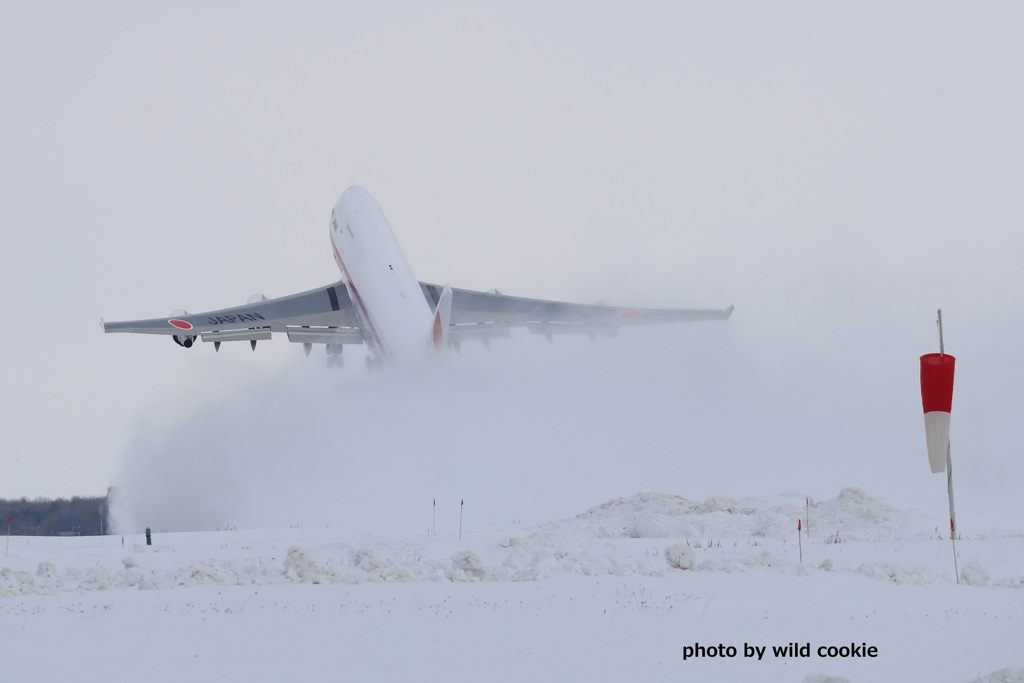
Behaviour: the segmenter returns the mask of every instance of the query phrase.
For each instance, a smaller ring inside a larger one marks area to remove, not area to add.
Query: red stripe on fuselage
[[[354,301],[362,315],[361,317],[365,320],[376,345],[382,356],[390,362],[390,358],[381,338],[374,325],[371,317],[346,266],[342,257],[332,236],[331,243],[338,265],[348,284],[350,290],[354,297]]]
[[[441,349],[443,341],[443,329],[440,311],[435,311],[432,334],[433,341],[435,349]]]

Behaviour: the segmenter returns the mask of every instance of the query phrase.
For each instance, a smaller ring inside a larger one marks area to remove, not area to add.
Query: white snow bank
[[[156,546],[137,545],[125,551],[114,537],[71,539],[15,539],[15,554],[26,557],[0,570],[0,596],[132,588],[147,590],[201,585],[350,584],[389,582],[519,582],[574,576],[660,576],[681,571],[708,573],[769,571],[800,575],[812,572],[918,585],[956,582],[949,565],[948,544],[926,528],[931,524],[921,513],[900,510],[857,489],[847,487],[834,498],[805,508],[805,496],[791,495],[760,499],[709,498],[700,503],[663,493],[642,493],[608,501],[571,519],[547,523],[516,536],[471,536],[462,541],[441,537],[389,539],[339,540],[337,531],[292,529],[269,532],[224,531],[157,535]],[[979,549],[965,541],[960,546],[971,554],[961,562],[960,580],[970,587],[1024,588],[1024,577],[992,578],[992,570],[978,559]],[[797,537],[796,520],[810,514],[811,528],[827,530]],[[1000,561],[1006,566],[1016,566],[1013,553]],[[51,554],[46,548],[79,548]],[[1007,542],[1022,546],[1024,538],[1014,537]]]
[[[1007,668],[996,671],[984,676],[972,679],[965,683],[1024,683],[1024,668]]]
[[[545,525],[548,529],[603,538],[683,538],[709,540],[789,536],[795,533],[798,520],[822,535],[831,535],[840,539],[876,540],[908,535],[922,536],[931,534],[935,522],[919,511],[902,511],[856,488],[844,488],[835,498],[812,504],[807,497],[798,495],[782,496],[782,503],[763,499],[737,499],[726,497],[711,497],[702,502],[662,493],[642,493],[627,497],[614,499],[581,514],[574,519]]]

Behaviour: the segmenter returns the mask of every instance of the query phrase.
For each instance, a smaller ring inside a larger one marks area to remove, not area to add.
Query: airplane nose
[[[367,208],[376,206],[376,203],[366,190],[358,186],[351,186],[344,191],[336,203],[334,209],[335,218],[340,222],[345,220],[353,213]]]

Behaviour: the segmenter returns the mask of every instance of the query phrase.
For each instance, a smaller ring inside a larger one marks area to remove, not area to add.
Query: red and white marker
[[[942,353],[931,353],[920,357],[921,383],[921,391],[924,414],[928,458],[932,473],[940,473],[946,469],[947,455],[949,448],[949,437],[955,362],[955,358],[951,355]]]
[[[956,529],[953,489],[951,452],[949,436],[955,361],[953,356],[944,353],[941,310],[939,309],[937,322],[940,352],[936,354],[927,354],[920,357],[921,379],[921,393],[925,420],[926,440],[929,462],[932,473],[946,472],[949,504],[950,538],[953,545],[954,567],[957,583],[959,579],[955,545]]]

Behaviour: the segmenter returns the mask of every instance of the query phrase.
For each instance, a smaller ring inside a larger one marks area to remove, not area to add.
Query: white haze
[[[327,369],[321,353],[305,359],[292,356],[275,369],[257,369],[234,360],[245,355],[206,354],[198,361],[223,389],[175,392],[138,424],[115,481],[114,520],[117,529],[202,530],[235,527],[323,525],[364,532],[417,533],[432,526],[432,500],[437,499],[437,525],[448,532],[456,530],[462,498],[467,529],[483,530],[515,521],[532,522],[568,515],[608,499],[643,491],[659,491],[701,499],[711,495],[748,495],[796,491],[823,499],[850,485],[942,514],[945,508],[945,478],[927,475],[919,403],[913,392],[872,391],[872,377],[886,372],[886,362],[859,384],[843,385],[834,377],[849,371],[825,359],[790,360],[779,354],[775,371],[740,343],[742,326],[732,322],[624,331],[616,339],[593,344],[584,338],[558,338],[552,345],[525,333],[495,344],[490,353],[471,343],[446,363],[417,372],[365,373],[362,348],[350,346],[345,370]],[[984,476],[1001,458],[981,452],[960,477],[961,526],[975,526],[979,515],[1005,513],[1013,497],[1009,485]],[[793,387],[812,380],[829,391],[803,395]],[[913,388],[913,369],[907,370],[906,383]]]
[[[515,520],[536,521],[598,503],[606,498],[671,482],[676,490],[685,490],[693,475],[686,463],[698,465],[718,428],[698,427],[723,407],[693,382],[694,374],[707,374],[708,363],[680,355],[652,361],[640,340],[652,341],[650,331],[636,330],[612,342],[593,344],[584,339],[559,339],[550,348],[541,337],[523,336],[497,343],[491,353],[469,343],[449,362],[418,370],[366,374],[361,347],[347,350],[349,366],[342,372],[325,368],[321,355],[295,360],[254,379],[241,372],[234,392],[169,410],[158,423],[141,423],[116,481],[115,518],[126,531],[148,525],[160,529],[189,530],[243,526],[332,524],[364,530],[415,531],[431,526],[432,499],[438,500],[438,523],[450,529],[457,524],[460,499],[466,499],[466,519],[472,527]],[[709,344],[729,337],[721,325],[669,335],[677,343]]]

